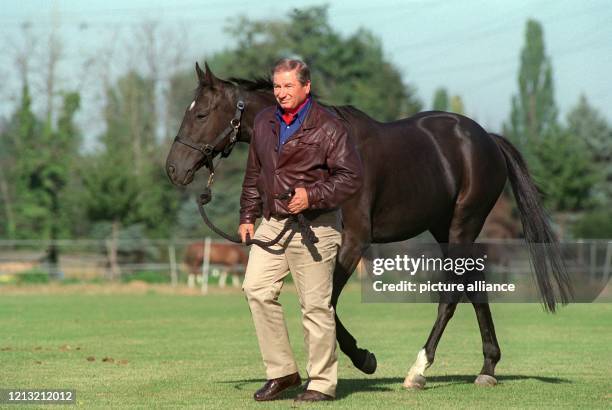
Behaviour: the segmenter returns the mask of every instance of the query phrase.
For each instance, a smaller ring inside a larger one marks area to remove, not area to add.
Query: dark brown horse
[[[448,253],[448,245],[471,245],[479,234],[486,218],[508,180],[512,186],[528,243],[549,243],[554,245],[543,251],[541,246],[531,246],[535,275],[544,305],[554,312],[556,300],[566,302],[569,297],[569,287],[554,237],[539,201],[538,192],[518,151],[503,137],[490,134],[474,121],[458,114],[432,111],[389,123],[378,122],[353,107],[327,107],[346,122],[364,165],[364,183],[360,192],[342,206],[343,238],[334,274],[332,302],[336,309],[340,293],[369,244],[406,240],[428,230]],[[218,138],[235,114],[237,101],[246,103],[238,136],[239,141],[250,142],[255,115],[263,108],[275,104],[270,82],[235,79],[227,81],[216,78],[207,66],[204,73],[196,63],[198,86],[194,100],[186,110],[179,132],[167,159],[167,173],[174,184],[185,185],[191,182],[196,171],[204,165],[210,167],[211,159],[197,146],[214,145],[213,156],[221,152],[229,142]],[[468,295],[474,307],[482,338],[484,363],[476,384],[495,385],[494,372],[500,353],[490,309],[485,295]],[[425,385],[424,371],[433,363],[437,345],[446,326],[457,306],[457,299],[439,303],[437,318],[429,337],[404,382],[405,387],[421,388]],[[361,348],[336,316],[337,340],[342,351],[349,356],[356,367],[369,374],[376,370],[376,361],[373,354]]]

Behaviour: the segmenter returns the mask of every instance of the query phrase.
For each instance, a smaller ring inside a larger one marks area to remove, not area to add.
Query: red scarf
[[[307,97],[299,106],[294,109],[290,110],[283,110],[283,112],[281,116],[284,122],[288,125],[292,122],[297,114],[307,103],[310,97],[311,96],[307,96]]]

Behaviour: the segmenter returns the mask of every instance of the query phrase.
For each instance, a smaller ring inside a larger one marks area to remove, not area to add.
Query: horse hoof
[[[476,379],[474,383],[479,386],[490,387],[494,386],[498,383],[497,382],[496,378],[492,376],[484,374],[480,374]]]
[[[363,364],[360,368],[360,370],[366,374],[373,374],[376,370],[377,366],[377,362],[376,358],[374,354],[368,351],[365,360]]]
[[[422,375],[417,374],[417,375],[412,376],[407,376],[404,381],[403,386],[407,389],[417,390],[421,390],[424,389],[426,382],[426,378]]]

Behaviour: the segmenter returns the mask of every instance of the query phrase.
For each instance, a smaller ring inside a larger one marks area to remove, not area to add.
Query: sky
[[[192,67],[196,59],[201,62],[216,51],[233,46],[233,40],[223,28],[240,14],[252,19],[283,19],[292,8],[328,4],[331,27],[347,36],[361,27],[370,31],[381,41],[386,57],[399,68],[406,83],[414,85],[425,108],[430,108],[435,89],[442,86],[463,99],[467,115],[477,120],[490,131],[499,133],[510,112],[511,97],[518,92],[517,75],[527,18],[535,18],[543,24],[547,53],[552,61],[556,100],[562,119],[583,94],[608,120],[612,121],[612,87],[607,77],[612,73],[612,6],[609,0],[435,0],[411,0],[293,1],[289,0],[229,1],[92,0],[88,1],[70,0],[58,1],[25,0],[4,3],[0,21],[0,39],[6,52],[1,53],[0,75],[6,80],[0,86],[0,115],[7,115],[14,107],[20,84],[13,58],[22,46],[19,35],[23,21],[28,21],[35,33],[46,33],[56,26],[63,43],[64,58],[59,79],[66,88],[85,81],[97,81],[95,70],[83,71],[84,55],[92,58],[86,62],[94,68],[113,67],[117,74],[124,69],[136,28],[144,21],[156,21],[169,31],[181,31],[186,40],[175,48],[179,67]],[[81,114],[79,121],[90,130],[95,130],[100,119],[91,113]],[[40,45],[30,61],[33,66],[43,64],[44,44]],[[112,46],[118,50],[113,59],[97,54],[99,49]],[[84,105],[99,98],[99,94],[84,95]]]

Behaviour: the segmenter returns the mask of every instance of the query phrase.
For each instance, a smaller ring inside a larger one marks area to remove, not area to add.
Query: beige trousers
[[[310,381],[307,388],[334,396],[337,383],[337,361],[334,310],[331,304],[332,278],[338,249],[341,244],[340,224],[337,211],[320,216],[310,224],[320,242],[313,245],[317,249],[309,251],[302,241],[301,233],[290,231],[272,249],[274,254],[253,245],[251,249],[243,287],[252,315],[259,344],[268,379],[278,378],[297,372],[298,368],[290,345],[282,307],[278,300],[285,276],[291,272],[296,288],[301,308],[305,347],[308,359],[307,370]],[[254,237],[262,240],[272,240],[282,229],[286,220],[273,218],[268,220],[263,219],[256,231]]]

